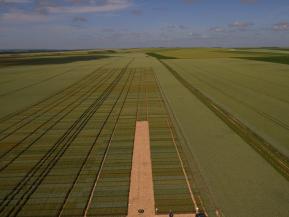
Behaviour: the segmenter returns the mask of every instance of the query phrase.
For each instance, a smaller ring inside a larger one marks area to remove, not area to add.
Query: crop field
[[[289,108],[289,87],[288,66],[281,64],[275,64],[243,60],[244,56],[242,59],[230,59],[226,58],[204,59],[164,59],[163,61],[192,86],[226,110],[231,114],[239,119],[255,132],[271,143],[281,152],[288,157],[289,155],[289,148],[288,144],[289,138],[289,116],[288,112]],[[258,50],[253,49],[254,55]],[[260,49],[262,53],[266,51]],[[246,53],[251,51],[244,50]],[[242,54],[243,51],[237,52]],[[283,57],[288,58],[288,55]],[[267,58],[265,57],[257,57],[260,58]]]
[[[242,120],[248,126],[268,140],[287,156],[289,156],[289,148],[288,144],[289,138],[289,87],[288,66],[256,63],[253,64],[249,62],[241,60],[229,60],[224,59],[208,62],[206,61],[176,60],[165,61],[185,79],[207,96],[214,100],[218,104],[225,108],[232,114]]]
[[[134,141],[136,121],[149,121],[152,170],[155,205],[159,214],[167,214],[171,209],[176,213],[195,213],[197,208],[211,216],[224,217],[267,216],[272,216],[276,212],[278,217],[287,217],[289,213],[287,201],[289,194],[288,174],[289,140],[289,66],[271,61],[253,59],[249,58],[281,57],[286,59],[287,50],[253,49],[235,50],[227,49],[136,49],[116,51],[89,51],[6,54],[0,55],[0,196],[0,216],[44,217],[57,216],[99,216],[114,217],[127,216]]]
[[[156,80],[155,72],[149,67],[135,67],[134,58],[124,58],[118,61],[100,64],[94,63],[95,67],[93,71],[88,73],[76,82],[33,105],[4,117],[1,120],[1,174],[0,178],[1,206],[1,216],[125,216],[127,212],[129,183],[135,124],[136,120],[148,120],[150,124],[154,185],[156,205],[160,213],[165,213],[172,209],[176,212],[193,212],[195,208],[192,202],[177,153],[181,151],[181,147],[175,146],[177,139]],[[24,91],[12,87],[6,90],[7,94]],[[198,198],[199,207],[203,206]],[[67,69],[59,68],[60,72]],[[92,69],[93,63],[88,63]]]

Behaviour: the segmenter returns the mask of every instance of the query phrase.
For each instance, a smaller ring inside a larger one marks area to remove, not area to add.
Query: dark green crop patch
[[[36,57],[26,57],[22,58],[16,57],[4,57],[0,58],[0,66],[4,66],[23,65],[37,65],[56,64],[62,64],[75,62],[80,61],[87,61],[105,58],[109,57],[110,56],[100,55],[78,55],[76,56],[52,56],[46,57],[48,56],[42,57],[44,56]]]
[[[176,59],[178,58],[172,57],[161,55],[157,53],[153,53],[149,52],[150,53],[145,53],[148,55],[154,57],[158,59]]]
[[[259,61],[270,62],[274,63],[289,64],[289,55],[283,55],[281,56],[271,56],[255,57],[239,57],[242,59],[252,60]]]

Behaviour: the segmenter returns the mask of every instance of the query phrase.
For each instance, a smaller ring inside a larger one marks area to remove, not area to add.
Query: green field
[[[222,217],[269,216],[288,217],[289,179],[289,80],[288,51],[284,49],[222,49],[194,48],[159,49],[146,49],[37,52],[0,54],[0,172],[0,216],[46,217],[55,216],[104,216],[115,217],[127,215],[129,188],[135,125],[136,120],[149,120],[155,202],[160,213],[167,213],[170,209],[177,213],[190,213],[195,211],[180,163],[183,163],[199,207],[213,217],[217,209]],[[183,160],[178,159],[178,150]]]

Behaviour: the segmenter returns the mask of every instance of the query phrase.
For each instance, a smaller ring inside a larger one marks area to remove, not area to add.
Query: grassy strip
[[[149,53],[145,53],[148,55],[154,57],[158,59],[178,59],[174,57],[164,56],[157,53],[147,52]]]
[[[220,118],[246,142],[253,148],[278,171],[289,181],[289,159],[261,137],[249,128],[239,120],[214,102],[200,91],[194,87],[181,76],[173,69],[167,64],[162,61],[160,61],[172,74],[175,78],[179,81],[204,104]]]
[[[289,65],[289,55],[284,55],[280,56],[280,55],[278,56],[271,56],[255,57],[239,57],[242,59],[252,60],[268,62],[276,63],[287,64]]]

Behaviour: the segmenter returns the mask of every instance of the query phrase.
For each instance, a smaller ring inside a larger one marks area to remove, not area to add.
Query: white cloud
[[[79,0],[74,0],[74,4],[65,4],[60,2],[49,0],[35,0],[37,1],[30,0],[0,0],[0,7],[2,3],[6,8],[0,14],[0,22],[9,24],[10,23],[38,23],[48,21],[54,18],[61,16],[65,14],[81,14],[90,13],[111,12],[123,10],[131,6],[133,0],[107,0],[97,1],[93,0],[77,2]],[[22,3],[29,3],[29,5],[33,6],[32,9],[23,9],[19,4]],[[47,16],[51,14],[54,16]],[[32,3],[35,2],[35,4]]]
[[[206,39],[210,38],[208,35],[199,33],[195,33],[191,32],[190,34],[189,32],[189,36],[194,39]]]
[[[209,29],[211,32],[225,32],[226,31],[225,28],[221,27],[213,27]]]
[[[241,29],[245,29],[249,27],[254,25],[254,24],[250,22],[236,21],[233,23],[229,24],[230,27],[235,28]]]
[[[289,31],[289,22],[280,22],[273,25],[273,30],[278,31]]]
[[[24,22],[39,22],[44,21],[48,19],[47,16],[37,13],[28,13],[21,11],[10,11],[12,12],[8,12],[1,15],[1,19],[2,21],[17,22],[21,21]]]
[[[122,10],[127,8],[131,5],[131,1],[129,0],[107,0],[102,4],[101,5],[95,4],[96,5],[91,4],[86,6],[79,6],[81,5],[73,6],[50,6],[46,7],[47,11],[51,13],[90,13],[105,12],[109,12]]]
[[[32,0],[0,0],[0,3],[5,3],[10,4],[8,3],[15,4],[17,3],[18,4],[28,3],[32,3]]]

